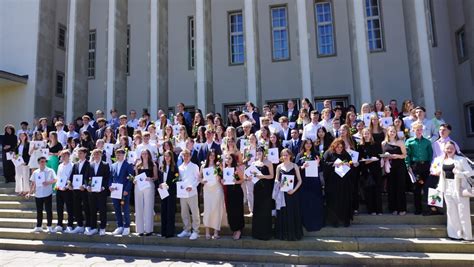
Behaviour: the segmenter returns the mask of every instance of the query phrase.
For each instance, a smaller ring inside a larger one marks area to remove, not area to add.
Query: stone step
[[[325,227],[319,231],[313,232],[305,232],[304,236],[321,237],[389,237],[412,238],[441,238],[446,237],[446,227],[438,225],[353,225],[353,226],[346,228]],[[31,229],[36,226],[36,219],[0,218],[0,227],[7,228]],[[108,232],[112,232],[116,227],[115,221],[108,221],[107,230]],[[154,229],[155,233],[160,233],[161,229],[161,223],[156,221]],[[244,235],[251,235],[251,225],[247,224],[244,230]],[[177,226],[177,231],[181,231],[182,223],[178,221]],[[131,231],[135,233],[135,224],[132,220],[131,227]],[[228,227],[223,227],[223,234],[227,233],[230,234]],[[56,220],[54,220],[52,225],[56,225]],[[204,229],[203,224],[201,229]]]
[[[323,237],[304,237],[301,241],[292,242],[277,240],[263,241],[244,236],[238,241],[233,240],[230,236],[223,236],[218,240],[207,240],[201,236],[198,240],[193,240],[177,238],[163,238],[154,236],[146,237],[139,237],[135,235],[122,237],[110,236],[112,235],[101,236],[97,235],[93,236],[66,234],[32,233],[30,229],[5,228],[0,228],[0,238],[33,240],[75,242],[86,242],[116,244],[155,245],[164,246],[213,248],[239,249],[243,248],[250,249],[281,250],[335,251],[370,252],[370,251],[385,252],[419,252],[442,253],[474,253],[474,242],[458,241],[454,241],[444,238],[390,238],[360,237],[356,238],[346,237],[331,237],[327,238]]]
[[[461,267],[468,266],[472,267],[474,259],[473,255],[460,253],[449,254],[445,253],[424,253],[402,252],[366,252],[290,250],[286,249],[274,251],[268,250],[241,248],[236,249],[230,248],[222,248],[218,250],[211,248],[203,248],[182,246],[178,247],[168,246],[154,246],[138,244],[123,245],[86,242],[78,242],[50,241],[46,242],[35,240],[0,239],[0,249],[70,253],[95,254],[100,251],[101,255],[113,255],[184,260],[197,261],[219,261],[223,263],[231,261],[239,262],[252,262],[264,264],[274,263],[283,264],[320,265],[379,265],[386,266],[390,265],[421,266],[452,266]]]

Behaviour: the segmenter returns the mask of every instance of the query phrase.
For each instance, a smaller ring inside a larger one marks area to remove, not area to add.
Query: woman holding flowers
[[[308,139],[303,141],[300,152],[296,157],[295,163],[301,168],[302,186],[299,195],[301,203],[302,223],[307,231],[319,231],[324,225],[324,203],[321,183],[319,177],[311,177],[306,175],[308,168],[310,167],[308,161],[316,161],[319,166],[319,157],[310,139]]]

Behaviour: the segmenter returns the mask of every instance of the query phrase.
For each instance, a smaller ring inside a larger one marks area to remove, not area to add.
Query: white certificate
[[[45,146],[45,142],[43,141],[31,141],[30,144],[31,147],[32,145],[34,149],[44,148]]]
[[[63,189],[66,187],[67,181],[68,180],[67,177],[58,177],[58,179],[57,184],[58,188]]]
[[[111,198],[116,199],[122,199],[123,188],[123,184],[117,183],[112,183],[111,186],[115,190],[111,191]]]
[[[104,179],[100,176],[95,176],[90,179],[92,179],[91,184],[91,191],[94,192],[101,192],[102,186],[102,179]]]
[[[17,167],[18,167],[25,163],[22,157],[23,156],[18,156],[15,160],[15,157],[12,161],[16,168]]]
[[[163,130],[162,129],[158,129],[156,130],[158,138],[161,139],[163,138]]]
[[[248,150],[247,153],[250,154],[250,158],[248,162],[248,164],[250,164],[254,162],[255,160],[256,154],[256,150],[254,149],[250,149],[252,150]]]
[[[282,146],[285,148],[288,148],[290,145],[290,140],[283,140],[282,142]]]
[[[136,158],[136,152],[134,151],[128,151],[127,156],[127,160],[129,164],[135,164]]]
[[[233,185],[235,184],[234,179],[234,173],[235,169],[233,168],[224,168],[223,173],[224,185]]]
[[[428,203],[426,203],[430,206],[434,206],[438,207],[443,208],[443,194],[435,189],[431,188],[429,188],[428,193],[428,200],[427,198]]]
[[[342,165],[338,166],[340,167],[335,166],[335,172],[342,178],[350,171],[350,167],[344,164]],[[334,161],[335,165],[342,163],[343,162],[339,159],[338,158],[335,162]]]
[[[176,182],[177,190],[177,197],[180,198],[188,198],[189,196],[189,192],[185,189],[189,187],[188,186],[185,182]]]
[[[110,143],[105,143],[104,146],[104,150],[105,150],[107,155],[109,155],[109,156],[113,154],[114,145]]]
[[[212,186],[212,185],[216,184],[216,177],[214,173],[214,167],[203,168],[203,180],[206,181],[207,181],[207,185]]]
[[[42,187],[44,186],[43,183],[44,182],[46,181],[46,177],[44,172],[39,172],[36,174],[35,181],[36,187]]]
[[[280,163],[279,162],[279,153],[278,148],[272,148],[268,149],[268,160],[274,164]]]
[[[6,159],[9,160],[13,160],[14,158],[14,152],[9,152],[7,153],[6,154]]]
[[[147,177],[145,173],[138,174],[140,175],[135,176],[136,184],[139,190],[142,191],[148,188],[150,188],[150,182],[146,180]]]
[[[47,158],[48,160],[49,156],[49,149],[47,148],[43,148],[45,149],[41,149],[41,156]]]
[[[388,127],[393,125],[393,118],[391,117],[384,117],[380,119],[380,123],[383,129],[384,127],[384,129],[388,128]]]
[[[257,174],[261,174],[260,170],[258,170],[258,168],[254,165],[252,165],[246,169],[244,173],[246,176],[252,178],[252,181],[255,185],[260,179],[256,177]]]
[[[293,175],[282,175],[281,180],[281,184],[280,191],[285,192],[289,192],[287,191],[293,190],[294,186],[294,180],[295,176]]]
[[[366,127],[368,127],[370,125],[371,117],[374,114],[372,113],[367,113],[363,115],[363,120]]]
[[[186,143],[185,141],[181,141],[181,142],[176,143],[176,147],[178,147],[182,150],[186,149]]]
[[[359,152],[349,149],[347,150],[346,150],[349,154],[351,156],[351,160],[354,162],[358,162],[359,154]]]
[[[83,184],[83,175],[81,174],[76,174],[78,175],[73,175],[73,190],[79,190],[80,188]]]
[[[179,130],[181,125],[173,125],[172,127],[173,131],[173,135],[176,136],[180,135],[179,134]]]
[[[157,191],[158,191],[159,194],[161,199],[164,199],[169,196],[169,193],[167,189],[162,189],[158,187]]]
[[[318,162],[315,160],[310,160],[312,161],[307,161],[304,163],[308,163],[308,167],[305,168],[305,176],[308,177],[318,177],[318,172],[319,174],[318,167]]]
[[[249,140],[247,139],[240,139],[240,151],[243,152],[244,152],[244,150],[249,144]]]
[[[296,126],[296,122],[289,122],[289,128],[294,129]]]

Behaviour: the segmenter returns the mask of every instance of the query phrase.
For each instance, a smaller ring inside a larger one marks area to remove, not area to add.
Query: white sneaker
[[[105,236],[106,234],[106,229],[100,229],[99,232],[99,236]]]
[[[78,226],[72,231],[70,232],[73,234],[80,234],[84,233],[84,227],[80,227]]]
[[[56,226],[53,230],[54,233],[63,232],[63,227],[60,226]]]
[[[70,227],[68,226],[64,232],[67,233],[72,233],[73,231],[72,227]]]
[[[91,236],[98,233],[98,230],[96,229],[92,229],[92,230],[85,232],[85,235]]]
[[[193,232],[190,236],[189,240],[190,239],[191,240],[195,240],[199,238],[199,234],[197,232]]]
[[[130,228],[123,228],[122,236],[128,236],[130,233]]]
[[[112,233],[112,235],[121,235],[124,229],[123,227],[119,227],[115,229]]]
[[[44,230],[40,227],[36,227],[31,231],[35,233],[44,232]]]
[[[47,232],[49,233],[53,233],[54,230],[53,229],[51,226],[47,226]]]
[[[90,232],[91,231],[91,227],[86,227],[85,230],[85,232]]]
[[[177,235],[179,238],[190,237],[191,235],[191,233],[185,230],[184,230],[179,234]]]

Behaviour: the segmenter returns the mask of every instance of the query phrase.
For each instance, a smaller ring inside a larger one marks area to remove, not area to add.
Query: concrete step
[[[304,235],[314,237],[389,237],[412,238],[441,238],[446,237],[446,227],[438,225],[354,225],[347,228],[342,228],[326,227],[316,232],[305,232]],[[36,226],[36,219],[0,218],[0,227],[6,228],[31,229]],[[107,231],[112,232],[116,227],[115,221],[108,221]],[[156,222],[154,228],[155,232],[159,233],[161,229],[161,222]],[[246,225],[244,232],[245,235],[251,235],[251,225]],[[228,227],[223,227],[223,234],[230,234]],[[135,232],[135,224],[132,220],[131,227],[132,232]],[[182,222],[177,223],[177,227],[182,227]],[[56,220],[54,220],[52,225],[56,225]],[[181,230],[181,228],[177,228],[177,232]]]
[[[241,248],[223,248],[219,249],[182,246],[178,247],[170,246],[155,246],[136,244],[123,245],[114,243],[110,244],[87,242],[79,242],[49,241],[45,244],[43,241],[29,240],[0,239],[0,249],[15,250],[42,251],[68,253],[95,254],[99,252],[103,255],[114,255],[185,260],[197,261],[201,260],[229,262],[230,261],[253,262],[265,264],[272,263],[285,264],[318,265],[338,265],[342,264],[347,265],[381,265],[386,266],[390,265],[421,266],[452,266],[461,267],[468,266],[472,267],[474,259],[473,255],[460,253],[451,254],[443,253],[384,252],[362,252],[340,251],[322,251],[290,250],[286,249],[274,251],[268,250]]]

